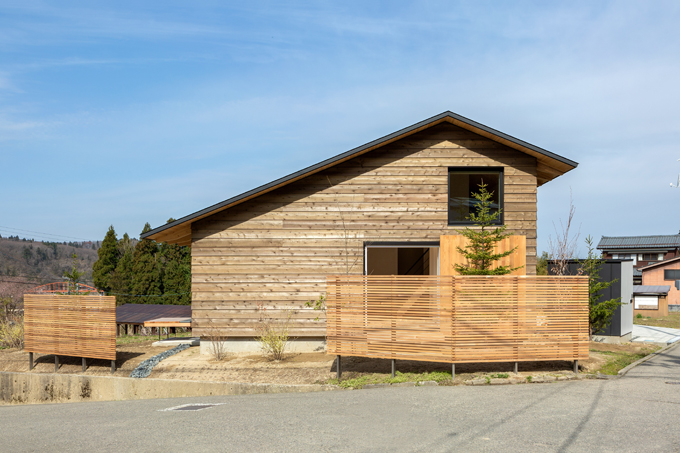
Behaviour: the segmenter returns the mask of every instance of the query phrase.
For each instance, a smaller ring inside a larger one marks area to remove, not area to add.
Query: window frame
[[[461,174],[475,172],[498,172],[499,176],[498,188],[499,196],[499,204],[500,214],[497,222],[491,224],[495,226],[500,226],[504,225],[504,217],[505,213],[504,204],[504,167],[464,167],[457,166],[453,167],[448,167],[447,178],[447,225],[452,226],[459,226],[474,225],[473,221],[466,220],[460,221],[451,221],[450,214],[450,200],[451,196],[450,192],[451,178],[452,173],[456,173]]]
[[[664,281],[671,281],[680,280],[680,269],[664,269]],[[678,277],[679,278],[667,278],[667,276],[669,272],[675,272]]]

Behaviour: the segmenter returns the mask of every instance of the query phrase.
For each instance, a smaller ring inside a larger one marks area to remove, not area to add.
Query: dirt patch
[[[219,362],[206,355],[200,355],[198,347],[192,347],[166,359],[156,366],[148,378],[222,382],[289,384],[304,384],[327,383],[336,377],[335,357],[324,353],[290,354],[285,361],[276,362],[260,355],[246,356],[231,356]],[[636,354],[651,346],[639,343],[609,344],[590,342],[590,359],[578,362],[582,372],[595,373],[612,360],[612,354]],[[152,341],[118,346],[117,370],[114,376],[128,376],[137,364],[172,347],[151,347]],[[391,375],[391,360],[358,357],[343,357],[342,362],[343,380],[375,374]],[[482,376],[513,373],[515,363],[456,364],[456,383]],[[546,361],[542,362],[520,362],[519,374],[524,377],[531,376],[572,374],[573,364],[569,361]],[[80,358],[60,357],[60,373],[92,375],[110,375],[110,362],[103,360],[88,359],[88,371],[82,374]],[[3,349],[0,353],[0,371],[28,371],[28,352]],[[421,373],[451,372],[451,364],[400,360],[397,364],[397,370],[402,373]],[[35,373],[54,373],[54,355],[36,355]]]
[[[117,347],[116,371],[113,376],[126,377],[144,360],[174,347],[155,347],[151,346],[154,340],[128,345],[121,345]],[[97,376],[111,376],[111,364],[109,360],[87,359],[87,372],[82,373],[82,358],[59,356],[60,367],[58,372],[66,374],[77,374]],[[13,372],[29,372],[29,355],[27,351],[12,349],[0,350],[0,371]],[[34,373],[54,373],[54,354],[34,354]]]

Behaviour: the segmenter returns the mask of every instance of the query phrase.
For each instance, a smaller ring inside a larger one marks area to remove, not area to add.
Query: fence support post
[[[111,374],[114,374],[116,370],[116,362],[117,361],[113,360],[111,362]]]
[[[518,373],[518,362],[515,362],[514,365],[514,374],[517,375]]]
[[[85,372],[87,369],[86,358],[84,357],[82,357],[82,372]]]
[[[392,359],[391,364],[391,377],[394,378],[395,378],[396,368],[396,359]]]
[[[55,354],[55,374],[58,371],[59,367],[59,356]]]
[[[29,352],[29,370],[30,372],[33,368],[34,367],[33,352]]]
[[[456,379],[455,378],[455,364],[456,363],[452,364],[452,380]]]
[[[573,369],[574,374],[578,374],[578,360],[574,360]]]
[[[342,356],[338,355],[336,357],[336,372],[338,381],[340,380],[342,372],[341,367],[341,357]]]

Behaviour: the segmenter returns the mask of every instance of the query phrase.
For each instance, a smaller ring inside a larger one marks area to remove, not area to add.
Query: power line
[[[40,232],[28,230],[19,229],[10,227],[0,226],[0,229],[7,230],[8,230],[8,232],[20,232],[38,234],[46,236],[60,237],[62,238],[75,239],[85,241],[89,241],[91,240],[87,239],[62,235],[47,233]]]

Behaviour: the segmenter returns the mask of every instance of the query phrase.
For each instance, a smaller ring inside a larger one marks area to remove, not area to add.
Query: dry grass
[[[671,328],[680,329],[680,313],[672,313],[667,316],[656,318],[646,317],[640,318],[634,317],[634,324],[650,326]]]

